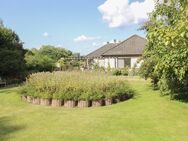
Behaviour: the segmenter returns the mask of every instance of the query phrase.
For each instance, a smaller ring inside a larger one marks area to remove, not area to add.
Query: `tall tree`
[[[187,0],[167,0],[162,3],[157,2],[155,10],[151,13],[149,21],[145,24],[144,28],[147,32],[147,46],[143,58],[144,62],[141,68],[142,75],[146,77],[151,77],[152,79],[159,80],[159,86],[163,94],[171,94],[172,98],[184,96],[188,97],[188,4]]]
[[[23,48],[22,42],[20,40],[17,34],[13,31],[3,26],[0,26],[0,77],[5,78],[3,79],[17,78],[21,78],[24,76],[25,68],[25,64],[24,57],[25,51]]]

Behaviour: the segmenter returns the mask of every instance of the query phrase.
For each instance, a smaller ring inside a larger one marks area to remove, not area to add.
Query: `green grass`
[[[188,141],[188,104],[176,101],[172,101],[167,97],[161,97],[158,91],[153,91],[148,82],[140,79],[129,79],[129,81],[136,91],[137,95],[133,99],[117,104],[111,106],[103,107],[79,109],[52,108],[43,106],[32,105],[21,101],[19,96],[16,92],[17,88],[0,89],[0,141]]]

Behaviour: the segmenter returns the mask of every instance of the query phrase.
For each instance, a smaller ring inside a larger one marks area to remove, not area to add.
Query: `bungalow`
[[[107,68],[109,66],[112,68],[123,68],[127,66],[130,68],[137,67],[135,68],[139,68],[140,66],[140,62],[139,64],[138,59],[142,56],[146,43],[146,39],[137,35],[134,35],[119,43],[113,42],[115,43],[108,43],[100,48],[92,52],[86,56],[87,60],[87,65],[90,66],[97,64],[100,68],[101,67]]]

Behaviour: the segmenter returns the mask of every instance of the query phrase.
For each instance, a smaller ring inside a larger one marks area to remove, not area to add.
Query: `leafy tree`
[[[47,45],[46,46],[42,46],[41,48],[37,50],[38,49],[33,49],[28,51],[25,56],[26,64],[27,62],[27,67],[29,71],[36,71],[34,72],[41,71],[53,71],[56,65],[56,64],[60,58],[67,57],[71,55],[73,53],[70,51],[66,50],[63,48],[57,48],[53,46]]]
[[[169,0],[162,3],[157,2],[155,10],[150,14],[150,18],[148,22],[144,25],[144,28],[147,32],[147,46],[143,58],[144,61],[141,68],[144,71],[141,71],[142,76],[149,77],[156,80],[159,80],[159,84],[162,94],[171,94],[172,98],[180,97],[183,95],[188,97],[188,5],[187,0]]]
[[[68,57],[72,55],[72,52],[63,48],[59,48],[49,45],[45,45],[43,46],[39,49],[39,53],[42,55],[43,55],[47,56],[56,61],[57,61],[62,58],[64,57],[64,58]]]
[[[12,30],[5,27],[1,24],[0,29],[0,77],[2,77],[4,79],[20,78],[24,77],[25,71],[25,64],[24,57],[25,51],[23,48],[22,42],[20,40],[17,34],[13,31]]]

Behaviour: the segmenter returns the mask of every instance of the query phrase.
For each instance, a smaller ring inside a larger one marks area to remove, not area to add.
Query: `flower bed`
[[[84,72],[55,72],[51,73],[47,72],[39,73],[30,75],[26,82],[22,87],[20,92],[22,96],[22,100],[24,100],[30,103],[58,107],[64,106],[65,107],[85,107],[110,105],[118,101],[123,101],[133,96],[133,92],[128,85],[127,81],[122,77],[116,77],[105,74],[98,73]]]

